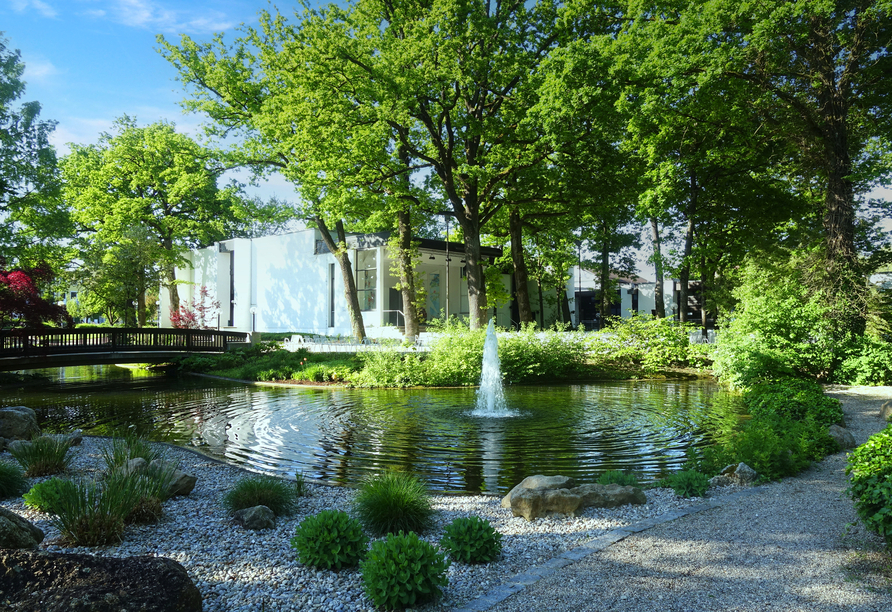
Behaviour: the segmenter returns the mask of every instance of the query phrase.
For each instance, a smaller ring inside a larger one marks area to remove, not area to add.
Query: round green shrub
[[[704,474],[694,471],[685,470],[675,473],[664,479],[664,483],[673,489],[677,495],[687,498],[692,497],[703,497],[709,487],[709,479]]]
[[[297,552],[298,560],[303,564],[324,569],[338,569],[357,565],[366,553],[368,538],[363,532],[360,523],[343,511],[325,510],[303,519],[296,529],[295,535],[291,540],[291,545]]]
[[[619,470],[608,470],[600,475],[598,479],[599,484],[604,485],[617,484],[621,486],[638,486],[638,481],[636,476],[632,473]]]
[[[19,495],[27,489],[27,484],[21,467],[14,463],[6,461],[0,461],[0,499],[4,499],[10,497]]]
[[[23,495],[25,505],[40,511],[53,514],[57,514],[60,501],[63,497],[72,495],[76,488],[76,484],[69,480],[54,477],[34,485],[28,492]]]
[[[472,515],[472,517],[459,517],[446,526],[444,535],[440,541],[440,545],[454,561],[465,563],[487,563],[498,559],[501,553],[501,544],[502,534],[495,530],[487,520]]]
[[[447,586],[446,572],[450,564],[449,560],[431,544],[419,538],[415,533],[389,534],[385,539],[373,542],[365,560],[361,562],[360,568],[366,593],[375,606],[391,609],[401,609],[432,601],[441,595],[441,588]]]
[[[846,471],[850,478],[851,484],[847,492],[854,501],[856,511],[866,526],[883,537],[888,545],[892,547],[892,424],[881,431],[871,436],[866,443],[855,449],[849,456]]]
[[[434,512],[429,495],[424,485],[418,478],[405,472],[389,471],[364,482],[354,501],[354,512],[365,527],[375,535],[383,535],[399,531],[422,532],[430,527]]]
[[[301,477],[294,483],[290,483],[280,478],[266,475],[262,475],[242,479],[236,482],[233,488],[224,495],[223,502],[224,507],[231,513],[243,509],[261,505],[268,507],[277,516],[282,516],[291,513],[296,505],[296,500],[304,489],[304,484]]]

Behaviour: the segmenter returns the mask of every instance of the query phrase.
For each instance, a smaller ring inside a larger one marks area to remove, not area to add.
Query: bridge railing
[[[35,330],[0,330],[0,353],[1,357],[99,352],[141,351],[146,352],[158,351],[171,352],[223,352],[229,344],[246,342],[246,333],[211,330],[126,328],[104,328],[79,330],[57,329]]]

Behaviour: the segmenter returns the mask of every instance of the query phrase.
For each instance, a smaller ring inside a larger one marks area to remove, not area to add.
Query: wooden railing
[[[124,328],[109,328],[105,329],[68,330],[62,329],[32,330],[0,330],[0,357],[58,355],[80,353],[152,352],[223,352],[229,344],[244,344],[248,339],[245,333],[209,330]]]

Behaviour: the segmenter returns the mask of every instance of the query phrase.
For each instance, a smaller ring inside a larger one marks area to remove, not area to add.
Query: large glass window
[[[356,252],[356,284],[359,303],[361,311],[367,311],[374,310],[376,306],[377,266],[377,250],[362,250]]]

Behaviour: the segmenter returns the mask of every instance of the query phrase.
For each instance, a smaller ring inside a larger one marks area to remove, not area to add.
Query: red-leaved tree
[[[220,307],[219,301],[210,299],[207,287],[202,286],[197,297],[193,298],[191,305],[183,305],[177,310],[171,310],[170,319],[172,326],[179,329],[213,329],[214,318]]]
[[[73,327],[73,321],[65,307],[51,302],[41,297],[38,288],[39,284],[50,282],[54,276],[50,267],[44,263],[32,268],[19,268],[7,270],[5,261],[0,257],[0,327],[7,328],[25,327],[30,328],[39,328],[51,323],[61,326]]]

